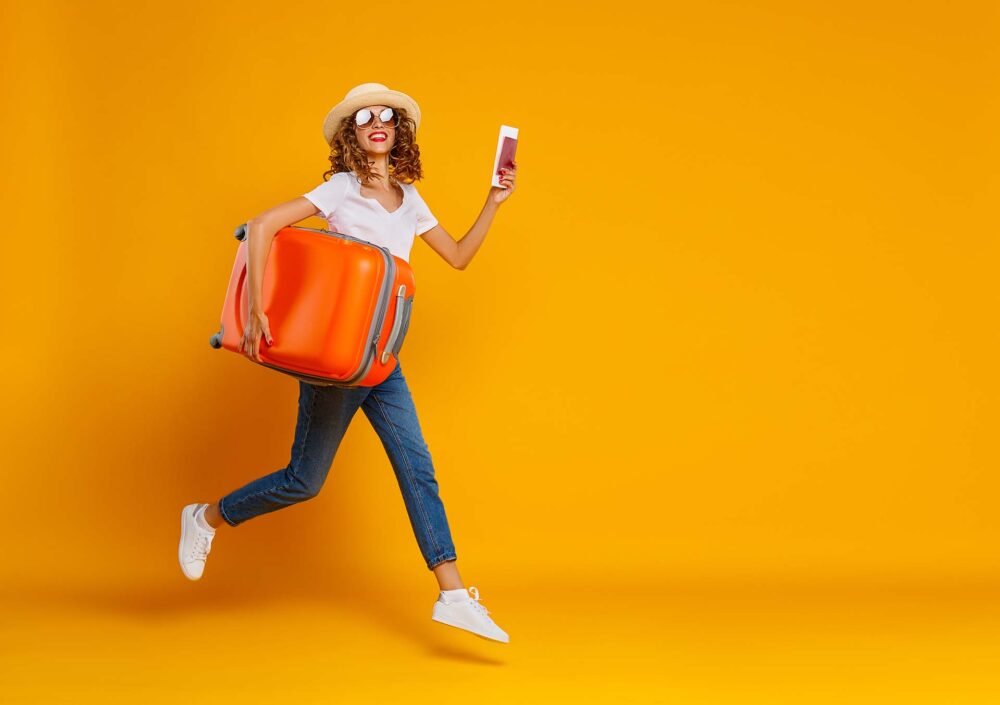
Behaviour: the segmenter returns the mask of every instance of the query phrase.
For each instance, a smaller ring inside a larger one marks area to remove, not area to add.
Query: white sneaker
[[[181,513],[181,534],[178,552],[178,556],[181,568],[185,576],[192,580],[197,580],[202,576],[207,558],[215,533],[215,529],[206,530],[198,522],[197,515],[203,512],[209,505],[196,503],[185,506]]]
[[[445,624],[467,630],[482,637],[508,643],[509,637],[492,619],[489,615],[489,610],[479,602],[479,592],[475,586],[467,588],[472,595],[470,600],[447,602],[444,595],[440,595],[433,607],[432,619]]]

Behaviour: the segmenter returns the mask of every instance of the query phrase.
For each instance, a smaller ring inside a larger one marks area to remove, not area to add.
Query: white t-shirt
[[[415,236],[423,234],[438,223],[414,185],[402,183],[403,195],[402,205],[390,213],[375,199],[362,196],[360,191],[361,183],[352,171],[338,172],[309,192],[302,195],[316,206],[329,225],[329,229],[387,247],[391,253],[408,262],[409,255]]]

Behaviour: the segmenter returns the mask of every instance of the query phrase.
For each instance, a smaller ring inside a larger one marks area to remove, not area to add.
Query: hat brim
[[[343,100],[331,109],[324,120],[323,133],[327,143],[330,145],[342,119],[352,114],[357,110],[366,106],[379,104],[403,109],[414,121],[415,125],[419,128],[420,118],[420,110],[416,102],[409,96],[399,91],[389,89],[371,91],[352,98]]]

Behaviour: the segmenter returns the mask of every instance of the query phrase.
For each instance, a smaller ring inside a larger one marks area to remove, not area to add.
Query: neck
[[[389,181],[387,177],[388,171],[388,157],[384,154],[367,154],[368,162],[372,175],[372,181],[380,183],[384,185],[388,185]]]

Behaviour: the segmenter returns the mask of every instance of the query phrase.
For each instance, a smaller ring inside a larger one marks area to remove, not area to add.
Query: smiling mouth
[[[372,141],[377,141],[379,142],[387,140],[387,134],[383,132],[375,132],[368,138]]]

